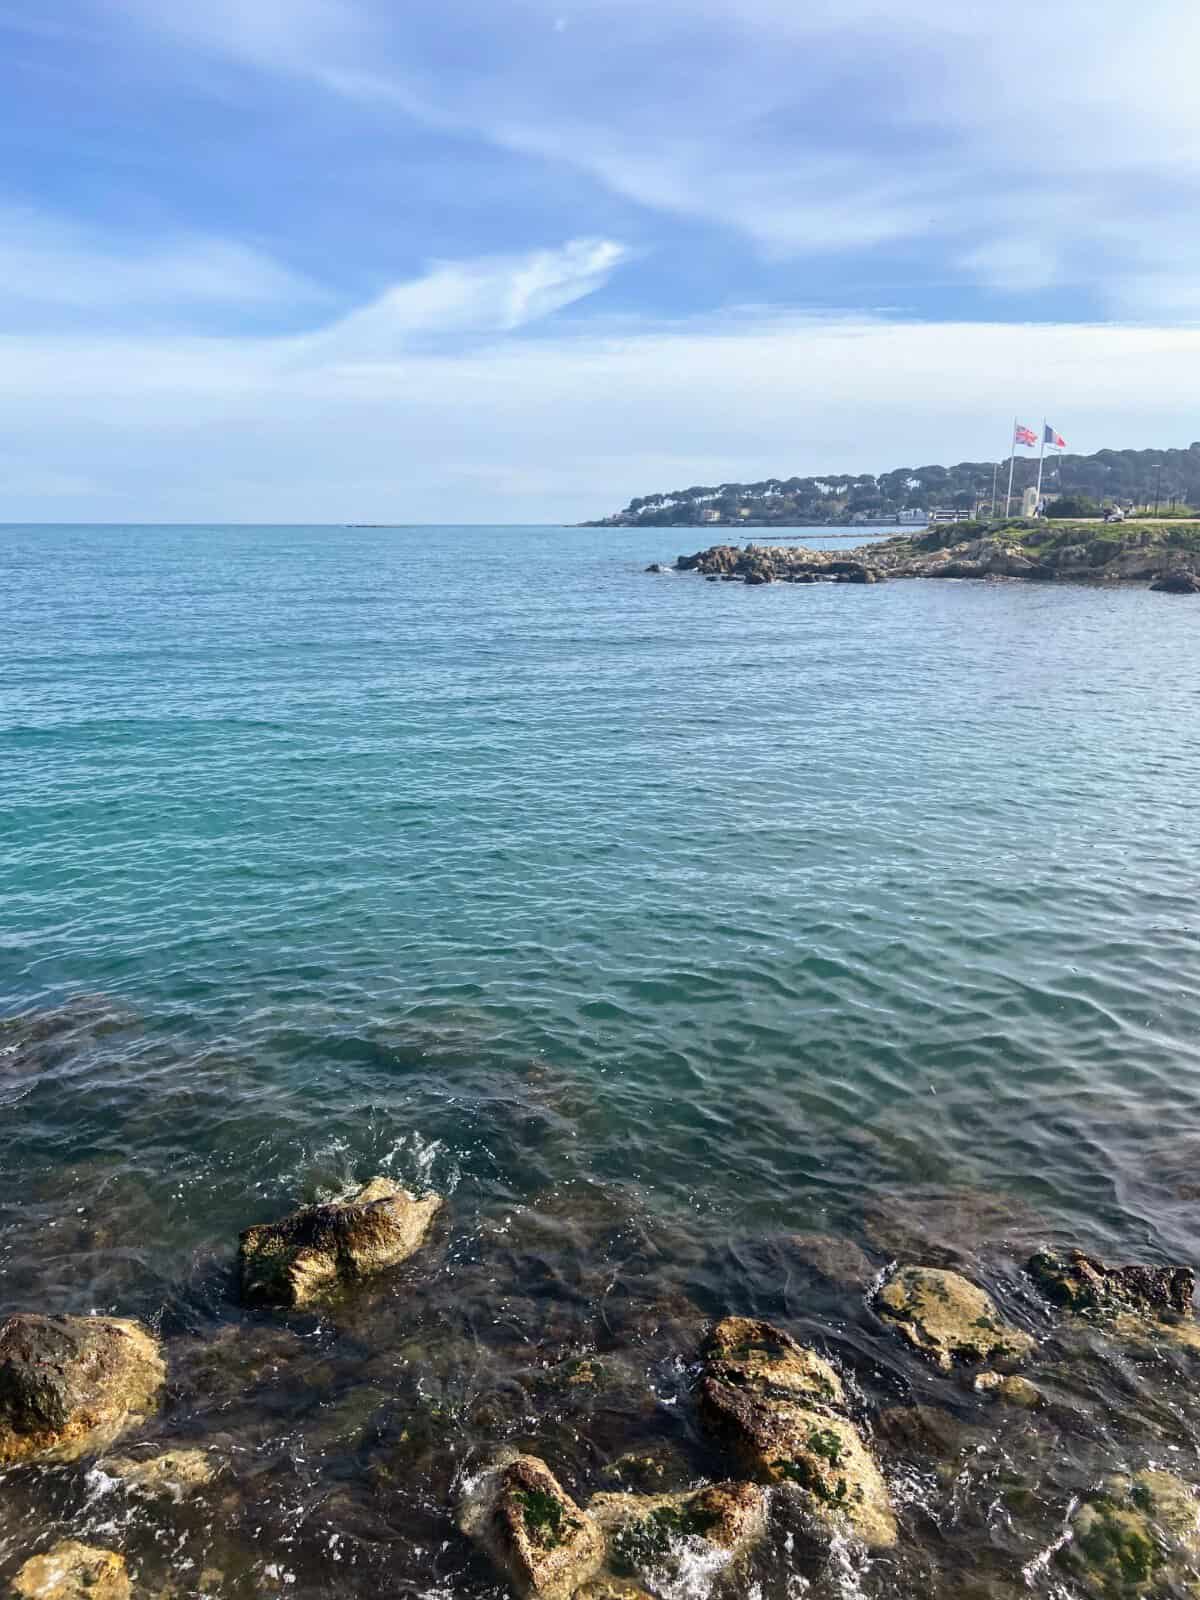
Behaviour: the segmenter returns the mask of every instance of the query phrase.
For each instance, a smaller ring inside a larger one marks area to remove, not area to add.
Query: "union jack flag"
[[[1023,425],[1017,424],[1014,433],[1014,444],[1033,446],[1037,443],[1036,433],[1030,428]]]

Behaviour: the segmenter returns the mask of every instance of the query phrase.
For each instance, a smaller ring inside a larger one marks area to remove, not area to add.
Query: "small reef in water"
[[[677,559],[673,571],[696,572],[712,581],[740,581],[748,584],[838,582],[867,584],[902,578],[995,579],[1146,584],[1165,593],[1200,594],[1200,524],[1128,524],[1112,526],[1041,521],[1000,526],[952,524],[922,534],[878,541],[847,551],[814,550],[802,546],[718,545]],[[673,569],[656,562],[647,570],[664,573]]]

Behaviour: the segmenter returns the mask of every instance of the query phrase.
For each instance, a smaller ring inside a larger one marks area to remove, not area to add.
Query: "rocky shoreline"
[[[719,545],[676,559],[674,571],[698,573],[711,581],[739,581],[747,584],[836,582],[868,584],[903,578],[988,579],[1143,584],[1168,593],[1200,594],[1200,528],[1195,525],[1128,526],[1116,530],[1093,525],[1033,523],[995,529],[950,525],[917,537],[902,537],[839,551],[815,550],[803,546]],[[656,562],[649,572],[672,570]]]
[[[1107,1264],[1080,1251],[1035,1250],[1022,1264],[1026,1315],[1017,1323],[986,1287],[940,1262],[893,1260],[877,1273],[849,1240],[797,1235],[792,1244],[819,1272],[855,1281],[881,1334],[909,1348],[929,1372],[918,1404],[872,1404],[844,1362],[772,1321],[735,1311],[711,1321],[674,1352],[688,1373],[683,1398],[709,1443],[712,1472],[699,1478],[663,1444],[618,1458],[616,1484],[582,1495],[562,1484],[555,1429],[468,1461],[454,1474],[447,1514],[519,1600],[679,1600],[705,1592],[729,1597],[757,1592],[746,1563],[779,1521],[802,1569],[819,1575],[851,1548],[868,1560],[898,1551],[912,1536],[912,1505],[888,1446],[924,1457],[923,1471],[954,1475],[965,1429],[953,1419],[954,1396],[968,1392],[1009,1413],[1068,1429],[1079,1420],[1053,1391],[1063,1383],[1055,1341],[1099,1337],[1135,1354],[1167,1347],[1200,1356],[1191,1267]],[[94,1475],[164,1509],[220,1493],[240,1469],[227,1440],[145,1440],[147,1429],[168,1405],[172,1382],[168,1353],[153,1329],[125,1318],[17,1313],[0,1326],[0,1466],[11,1494],[14,1474],[55,1466]],[[445,1202],[377,1178],[339,1201],[314,1205],[241,1233],[236,1271],[241,1302],[285,1315],[299,1307],[334,1309],[422,1253]],[[1193,1480],[1154,1462],[1107,1474],[1071,1504],[1061,1538],[1045,1554],[1062,1592],[1113,1600],[1200,1594],[1200,1500]],[[128,1600],[142,1594],[123,1550],[68,1536],[43,1548],[34,1524],[10,1590],[25,1600]],[[605,1385],[598,1360],[570,1362],[561,1382],[599,1401]],[[158,1600],[223,1593],[221,1571],[211,1570],[157,1592]],[[1015,1597],[1022,1590],[1014,1583],[955,1589],[962,1596]],[[1010,1448],[1041,1449],[1031,1422],[1012,1435]]]

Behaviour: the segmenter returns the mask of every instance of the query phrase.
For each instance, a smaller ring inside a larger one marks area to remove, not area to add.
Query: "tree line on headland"
[[[728,482],[636,497],[617,514],[586,524],[591,526],[696,525],[715,522],[790,525],[840,524],[866,519],[879,520],[938,507],[973,512],[990,503],[996,467],[995,461],[896,468],[880,475],[831,473],[807,477],[769,478],[756,483]],[[1045,488],[1064,515],[1083,516],[1112,504],[1144,509],[1200,506],[1200,441],[1185,449],[1101,450],[1091,455],[1063,454],[1047,462]],[[1014,496],[1036,483],[1037,457],[1016,457]],[[1008,468],[1005,460],[999,474],[999,508],[1002,513]]]

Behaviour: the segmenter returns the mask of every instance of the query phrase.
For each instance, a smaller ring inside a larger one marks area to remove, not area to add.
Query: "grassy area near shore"
[[[1200,521],[1190,521],[1142,519],[1110,524],[1100,519],[1063,520],[1041,519],[995,523],[976,522],[938,525],[907,540],[917,552],[929,552],[988,536],[1021,546],[1034,556],[1075,545],[1093,545],[1100,541],[1118,546],[1156,546],[1200,554]]]

